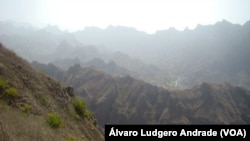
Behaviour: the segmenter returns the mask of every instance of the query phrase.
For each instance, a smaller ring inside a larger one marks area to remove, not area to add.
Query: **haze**
[[[158,30],[167,29],[170,27],[174,27],[179,30],[182,30],[187,27],[191,29],[195,28],[199,24],[205,25],[209,24],[213,24],[224,19],[225,19],[233,23],[243,24],[250,19],[250,1],[246,0],[187,0],[189,1],[181,0],[128,0],[124,1],[120,0],[76,0],[0,0],[0,21],[12,21],[24,23],[31,23],[32,25],[42,27],[48,25],[56,25],[63,30],[74,31],[83,29],[87,26],[95,26],[101,28],[105,28],[110,25],[116,25],[132,27],[149,33],[153,33]]]

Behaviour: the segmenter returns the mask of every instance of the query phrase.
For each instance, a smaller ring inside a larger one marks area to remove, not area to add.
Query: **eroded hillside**
[[[75,65],[63,73],[63,78],[53,77],[59,80],[68,85],[72,85],[75,89],[77,94],[87,100],[92,111],[93,110],[98,122],[102,125],[114,123],[117,124],[236,124],[250,124],[250,106],[249,102],[250,98],[250,91],[239,87],[234,87],[229,84],[223,84],[201,83],[190,89],[170,91],[135,79],[129,76],[123,77],[112,77],[104,72],[98,71],[92,68],[83,68],[79,65]],[[55,68],[51,64],[46,67],[41,64],[45,72],[52,76],[54,75],[49,73],[51,68]],[[39,63],[35,63],[35,67],[39,68]]]
[[[46,76],[41,72],[34,70],[28,62],[19,57],[14,53],[8,50],[0,43],[0,141],[12,141],[16,140],[21,141],[32,141],[36,140],[47,141],[51,141],[60,140],[60,141],[72,139],[92,141],[102,141],[104,138],[95,120],[89,111],[80,102],[84,103],[84,101],[75,97],[74,92],[72,87],[64,87],[58,82],[51,78]],[[83,114],[79,111],[79,105],[77,109],[77,102],[80,103]]]

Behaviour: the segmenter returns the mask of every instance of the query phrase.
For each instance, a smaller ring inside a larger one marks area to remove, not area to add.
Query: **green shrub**
[[[75,110],[79,116],[84,117],[86,114],[87,108],[86,107],[86,103],[82,100],[78,98],[76,98],[74,102],[74,106]]]
[[[50,107],[49,106],[48,98],[44,95],[40,95],[39,99],[40,99],[41,104],[46,107]]]
[[[6,80],[5,82],[0,76],[0,99],[2,94],[3,96],[4,92],[4,91],[7,86]]]
[[[31,105],[27,104],[24,104],[23,109],[24,107],[24,112],[29,113],[31,109]]]
[[[78,141],[78,140],[74,135],[70,135],[66,140],[67,141]],[[86,141],[86,139],[82,138],[84,139],[79,140],[82,141]]]
[[[65,140],[68,141],[77,141],[77,138],[75,136],[71,135]]]
[[[7,82],[0,77],[0,99],[4,99],[5,101],[6,102],[10,104],[13,104],[14,100],[14,99],[17,95],[18,93],[17,89],[9,86]]]
[[[94,116],[93,115],[93,112],[87,109],[85,113],[85,116],[90,117]]]
[[[10,87],[12,88],[9,88],[5,90],[5,94],[10,98],[15,98],[17,95],[17,89]]]
[[[49,112],[47,121],[50,127],[53,128],[58,128],[62,126],[62,119],[55,113],[50,113]]]
[[[5,87],[7,87],[7,83],[0,77],[0,90],[4,90]]]

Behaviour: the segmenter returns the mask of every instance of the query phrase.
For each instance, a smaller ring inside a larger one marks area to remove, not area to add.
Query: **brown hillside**
[[[103,134],[99,131],[98,125],[95,124],[95,120],[91,114],[80,116],[74,107],[75,98],[72,87],[64,87],[58,82],[49,77],[45,76],[44,74],[33,69],[30,64],[12,52],[4,48],[2,44],[0,44],[0,141],[12,141],[16,140],[21,141],[32,141],[36,140],[45,141],[61,141],[74,138],[78,140],[83,139],[89,141],[100,141],[104,140]],[[57,118],[48,118],[55,114]]]

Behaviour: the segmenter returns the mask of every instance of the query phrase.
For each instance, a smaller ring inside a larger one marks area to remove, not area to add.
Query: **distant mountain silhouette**
[[[199,25],[193,30],[189,30],[179,31],[172,28],[165,30],[156,32],[155,34],[149,35],[145,33],[134,30],[127,29],[119,27],[113,27],[111,33],[109,29],[101,30],[102,36],[95,36],[97,32],[92,31],[91,36],[88,36],[89,32],[84,31],[76,32],[75,35],[77,39],[87,43],[95,43],[102,44],[113,50],[118,50],[131,56],[138,58],[144,62],[155,65],[162,70],[164,70],[177,78],[180,78],[179,84],[184,88],[187,87],[191,87],[197,84],[205,81],[221,83],[228,82],[234,85],[250,88],[250,83],[249,79],[250,73],[249,63],[250,43],[249,39],[250,25],[248,21],[243,25],[232,24],[225,20],[224,20],[213,25]],[[243,75],[247,79],[241,79]],[[120,34],[121,32],[126,34]]]
[[[5,36],[14,35],[19,35],[17,34],[25,35],[29,34],[37,30],[36,28],[28,24],[24,24],[11,22],[1,22],[0,20],[0,35],[7,35]]]
[[[93,27],[85,28],[84,30],[71,33],[58,31],[57,27],[49,27],[27,34],[22,34],[18,32],[15,36],[11,35],[0,35],[0,40],[10,48],[14,50],[23,57],[31,61],[36,61],[46,63],[55,62],[66,59],[73,59],[78,58],[82,63],[86,63],[96,58],[100,58],[106,62],[113,62],[119,67],[138,74],[142,74],[138,78],[151,83],[161,86],[174,88],[178,80],[178,89],[190,88],[203,82],[220,83],[226,82],[236,86],[250,88],[250,69],[249,65],[250,55],[249,56],[250,48],[250,22],[248,21],[243,25],[233,24],[224,20],[211,25],[199,25],[193,30],[186,29],[182,31],[178,31],[173,28],[166,30],[159,31],[154,34],[148,34],[129,27],[115,26],[111,26],[106,29],[101,29]]]

